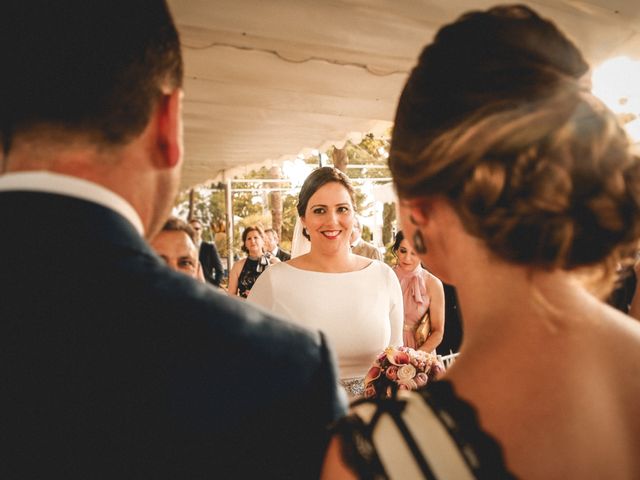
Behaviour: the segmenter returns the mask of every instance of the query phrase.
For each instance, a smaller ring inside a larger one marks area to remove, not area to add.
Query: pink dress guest
[[[404,320],[403,335],[404,345],[415,349],[417,347],[414,334],[418,324],[427,310],[430,304],[430,296],[426,284],[426,280],[429,273],[419,265],[414,271],[409,272],[397,266],[393,268],[399,280],[403,294],[404,310]]]
[[[398,277],[403,295],[404,316],[403,333],[404,346],[435,353],[436,348],[442,340],[444,332],[444,289],[441,281],[421,265],[420,259],[410,243],[405,239],[402,231],[398,231],[393,245],[392,250],[397,259],[397,263],[393,270]],[[415,332],[428,308],[430,317],[429,334],[424,343],[417,344]]]

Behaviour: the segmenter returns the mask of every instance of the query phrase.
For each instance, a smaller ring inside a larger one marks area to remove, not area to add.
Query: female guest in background
[[[580,52],[555,26],[525,6],[498,6],[485,11],[470,12],[439,30],[432,43],[425,48],[401,95],[392,136],[389,162],[399,199],[399,213],[405,234],[427,268],[445,282],[456,286],[464,316],[464,337],[459,356],[442,379],[390,402],[376,401],[355,406],[353,416],[338,429],[345,457],[337,441],[330,447],[324,477],[343,478],[357,473],[368,478],[508,478],[512,475],[527,479],[570,478],[640,479],[640,323],[603,302],[612,284],[617,263],[633,255],[640,236],[640,160],[630,152],[628,139],[613,114],[584,87],[580,79],[589,69]]]
[[[242,250],[247,253],[247,257],[236,262],[233,266],[229,275],[228,293],[232,296],[238,296],[246,298],[256,280],[265,270],[270,265],[281,261],[273,256],[265,254],[264,249],[264,236],[261,228],[257,226],[249,226],[242,232]]]
[[[351,253],[349,243],[354,217],[354,190],[347,176],[333,167],[322,167],[312,172],[305,181],[300,192],[297,208],[303,227],[303,235],[310,240],[310,252],[269,268],[256,282],[248,299],[307,327],[323,330],[337,353],[342,383],[353,398],[363,392],[363,379],[376,355],[389,345],[401,345],[403,316],[402,293],[396,276],[386,264]]]
[[[405,239],[402,231],[398,231],[391,251],[397,256],[397,264],[393,269],[398,277],[403,294],[404,316],[403,338],[405,346],[430,352],[434,351],[443,339],[445,324],[445,301],[443,283],[420,265],[420,259],[409,242]],[[428,336],[421,345],[417,345],[416,331],[428,310],[427,325]]]

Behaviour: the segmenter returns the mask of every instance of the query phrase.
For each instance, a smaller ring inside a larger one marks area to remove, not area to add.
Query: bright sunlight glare
[[[598,97],[615,113],[628,115],[629,120],[640,117],[640,61],[631,59],[625,56],[621,56],[609,59],[593,70],[592,78],[592,92]],[[640,133],[636,120],[626,123],[625,127],[634,142],[640,142]]]
[[[305,163],[302,159],[298,158],[292,161],[287,161],[283,162],[282,169],[283,173],[286,178],[290,179],[294,187],[298,187],[301,186],[306,178],[311,172],[314,167],[310,165]]]

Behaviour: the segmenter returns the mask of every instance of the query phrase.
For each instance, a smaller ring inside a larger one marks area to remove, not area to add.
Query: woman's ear
[[[434,196],[428,198],[414,199],[406,201],[406,207],[408,210],[409,220],[414,227],[424,228],[432,226],[433,223],[450,223],[452,219],[451,215],[458,216],[450,202],[446,198],[439,196]]]
[[[407,204],[409,216],[409,220],[411,224],[418,227],[422,227],[426,225],[429,219],[427,202],[423,200],[409,200]]]

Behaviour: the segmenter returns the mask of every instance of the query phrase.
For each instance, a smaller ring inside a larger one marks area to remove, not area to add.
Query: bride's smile
[[[333,230],[329,231],[325,231],[321,233],[326,237],[330,239],[336,239],[339,235],[342,232],[339,230]]]
[[[322,241],[328,241],[333,245],[347,246],[353,226],[354,212],[352,203],[348,190],[338,182],[330,182],[320,187],[310,198],[305,214],[304,223],[312,243]]]

